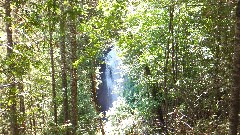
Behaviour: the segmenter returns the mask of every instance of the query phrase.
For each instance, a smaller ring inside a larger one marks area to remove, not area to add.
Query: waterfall
[[[111,51],[108,54],[106,58],[106,71],[105,73],[108,90],[108,92],[111,96],[110,97],[110,104],[111,104],[115,101],[116,101],[119,96],[120,93],[123,88],[123,77],[122,62],[121,58],[118,55],[118,51],[116,47],[113,47]]]
[[[119,58],[119,53],[120,53],[117,47],[113,46],[110,51],[105,55],[104,62],[101,66],[100,72],[102,72],[100,76],[102,78],[100,78],[102,82],[99,87],[97,95],[98,101],[99,106],[100,104],[100,111],[104,113],[110,109],[113,105],[113,102],[118,100],[117,99],[120,97],[123,87],[124,75],[123,67],[123,63],[120,57]]]
[[[100,107],[100,111],[105,115],[102,119],[104,124],[103,125],[104,131],[106,135],[119,134],[125,134],[125,129],[130,130],[133,126],[135,121],[137,120],[132,113],[130,107],[122,96],[123,91],[124,89],[125,71],[128,71],[126,66],[124,65],[121,57],[119,57],[120,51],[117,47],[112,47],[109,52],[105,54],[104,60],[104,64],[101,65],[100,73],[101,72],[100,78],[102,82],[99,87],[98,92],[98,103]]]

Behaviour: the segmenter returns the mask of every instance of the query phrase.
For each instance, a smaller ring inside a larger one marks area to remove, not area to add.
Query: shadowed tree
[[[16,85],[14,84],[10,87],[9,88],[9,94],[10,108],[9,112],[10,118],[10,124],[11,134],[16,135],[20,134],[19,133],[17,119],[17,107],[16,109],[17,102],[16,98],[17,92]],[[7,42],[7,58],[9,58],[9,61],[13,56],[13,38],[12,34],[13,34],[12,30],[11,15],[11,10],[10,3],[11,5],[11,0],[6,0],[5,3],[5,10],[6,24]],[[10,70],[8,74],[7,81],[10,82],[15,82],[15,78],[13,74],[14,66],[14,65],[15,64],[11,63],[8,68]]]
[[[53,44],[53,37],[54,25],[55,25],[53,20],[49,20],[49,37],[50,53],[51,67],[51,71],[52,87],[52,95],[54,114],[54,122],[56,126],[57,124],[57,112],[56,97],[56,88],[55,73],[54,57]],[[49,16],[50,18],[54,17],[54,13],[51,10],[51,8],[55,8],[55,2],[53,2],[53,7],[51,6],[49,6]]]
[[[236,12],[236,20],[235,33],[235,37],[234,54],[234,58],[233,65],[234,63],[233,72],[233,87],[231,90],[230,112],[229,113],[229,124],[230,122],[229,129],[229,135],[237,135],[238,131],[239,115],[238,117],[239,109],[239,100],[240,82],[240,2],[239,0],[237,5]]]
[[[61,10],[61,14],[60,29],[61,40],[60,38],[60,46],[61,62],[61,74],[62,82],[61,86],[62,84],[63,98],[63,107],[64,119],[64,123],[68,123],[69,117],[69,112],[68,99],[67,82],[67,76],[66,71],[67,73],[66,64],[66,53],[65,36],[65,19],[64,8],[63,4],[62,4],[60,6]],[[67,128],[66,133],[66,135],[69,135],[69,132]],[[63,0],[62,0],[61,4],[62,3],[63,3]]]
[[[76,131],[78,123],[78,102],[77,93],[78,95],[77,88],[77,80],[78,82],[77,73],[77,67],[73,64],[76,62],[77,58],[77,46],[76,33],[77,35],[76,26],[76,15],[75,15],[73,7],[74,7],[74,2],[70,0],[69,2],[70,4],[70,10],[72,11],[69,18],[69,22],[70,36],[71,56],[71,63],[72,61],[71,70],[71,96],[72,112],[71,117],[72,115],[71,123],[72,121],[73,128],[72,135],[76,134]]]

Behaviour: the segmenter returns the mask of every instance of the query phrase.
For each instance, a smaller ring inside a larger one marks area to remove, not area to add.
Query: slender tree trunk
[[[96,69],[96,64],[97,66],[96,61],[97,60],[93,60],[92,65],[92,69],[90,70],[92,70],[90,75],[91,77],[91,89],[92,97],[91,97],[93,102],[95,106],[96,111],[99,111],[99,107],[97,101],[97,79],[95,71]]]
[[[64,7],[65,6],[61,5],[61,10],[62,14],[60,24],[60,29],[61,39],[60,44],[61,44],[60,48],[61,58],[61,71],[62,83],[63,99],[63,103],[64,119],[64,123],[67,124],[69,120],[69,113],[68,98],[67,81],[67,77],[66,60],[66,53],[65,36],[65,28],[64,30],[65,24]],[[68,135],[69,135],[69,130],[67,129],[65,134]],[[63,2],[64,1],[60,2],[63,3]]]
[[[9,100],[11,101],[10,110],[9,115],[10,113],[10,122],[11,134],[16,135],[20,134],[19,133],[17,119],[17,112],[16,103],[17,105],[16,96],[17,93],[16,89],[16,85],[14,84],[13,86],[9,88]],[[7,42],[7,58],[11,59],[13,52],[13,43],[12,28],[11,18],[12,20],[11,13],[11,7],[10,9],[11,0],[6,0],[5,3],[5,10],[6,24]],[[10,70],[8,77],[7,78],[8,82],[15,82],[15,79],[13,75]],[[9,65],[9,69],[12,70],[14,69],[14,65],[13,63]]]
[[[43,91],[41,95],[41,100],[44,101],[42,106],[42,110],[46,109],[45,108],[45,104],[44,97],[46,97],[45,93],[44,95],[45,92]],[[45,123],[45,112],[43,111],[41,118],[42,119],[42,123],[41,124],[45,125],[46,121]],[[43,131],[43,128],[41,128],[41,131]],[[42,86],[41,89],[43,89]]]
[[[29,121],[30,125],[30,129],[31,131],[29,132],[33,133],[33,126],[32,119],[31,117]]]
[[[26,127],[25,118],[25,108],[24,95],[21,94],[20,97],[20,109],[22,121],[21,120],[20,134],[25,134]],[[22,84],[23,79],[21,77],[21,81],[18,85],[19,90],[22,94],[24,92],[23,89],[23,82]]]
[[[176,34],[175,41],[175,83],[176,93],[180,93],[180,90],[178,86],[176,86],[176,82],[178,81],[178,77],[179,71],[178,67],[179,59],[178,57],[179,53],[178,55],[179,51],[179,40],[180,42],[179,38],[181,34],[180,33],[181,30],[179,30],[183,28],[181,27],[182,28],[178,27],[177,26],[177,31],[174,33],[176,33],[175,36]],[[180,97],[176,97],[176,100],[175,105],[177,106],[179,105],[179,101]],[[178,9],[178,14],[181,14],[181,9]],[[180,18],[178,18],[178,22],[180,22],[183,20]]]
[[[217,11],[217,15],[216,26],[217,26],[215,31],[216,35],[216,41],[217,43],[215,47],[215,62],[214,79],[214,84],[213,88],[215,93],[214,92],[216,99],[215,104],[221,106],[221,102],[222,96],[221,91],[220,87],[221,89],[221,79],[219,74],[221,69],[220,70],[221,52],[221,46],[222,42],[221,37],[224,35],[221,35],[222,27],[223,27],[221,23],[223,18],[222,19],[221,11],[223,11],[223,3],[221,2],[218,3]],[[219,119],[219,118],[221,114],[222,110],[223,109],[219,108],[216,113],[217,116],[216,119]],[[218,120],[216,122],[216,129],[218,125]]]
[[[57,124],[57,111],[56,94],[56,89],[55,72],[54,58],[53,43],[53,36],[52,38],[53,34],[54,26],[54,21],[51,19],[56,16],[53,15],[55,15],[54,12],[51,11],[51,8],[55,8],[55,2],[54,0],[53,6],[49,6],[48,8],[50,9],[48,9],[49,15],[49,37],[50,53],[51,67],[51,71],[52,87],[52,99],[53,103],[54,115],[53,113],[54,117],[54,122],[56,126]]]
[[[165,103],[164,101],[165,107],[164,111],[165,115],[165,127],[167,131],[167,124],[168,120],[167,122],[168,116],[167,118],[168,108],[168,97],[167,99],[168,93],[167,83],[168,77],[167,78],[168,74],[168,67],[169,53],[169,44],[168,42],[167,47],[165,51],[165,57],[166,61],[165,59],[164,76],[164,99]]]
[[[239,0],[237,5],[236,12],[236,22],[235,37],[234,54],[234,60],[233,65],[234,63],[233,72],[233,88],[232,88],[230,93],[231,95],[230,104],[229,121],[230,125],[229,126],[229,135],[237,135],[238,131],[239,117],[238,115],[239,111],[239,100],[240,82],[240,2]]]
[[[32,118],[33,123],[33,127],[34,135],[37,135],[36,127],[37,129],[36,124],[35,113],[33,112],[32,116],[33,114],[33,120]]]
[[[54,122],[56,126],[57,124],[57,112],[56,97],[56,88],[55,75],[54,60],[53,44],[52,31],[53,33],[52,24],[50,23],[49,35],[50,37],[49,43],[50,47],[50,54],[51,64],[51,68],[52,72],[51,70],[52,85],[52,97],[54,109]]]
[[[91,84],[92,88],[92,100],[95,106],[96,111],[99,111],[99,108],[97,104],[97,92],[96,83],[97,85],[96,80],[96,74],[95,73],[91,73],[91,82],[92,86]]]
[[[170,20],[169,29],[171,37],[172,51],[172,72],[173,84],[177,83],[176,82],[176,75],[175,71],[176,73],[175,66],[175,50],[174,35],[173,20],[174,15],[173,14],[174,10],[174,6],[170,6]]]
[[[170,19],[169,24],[169,32],[171,35],[168,40],[167,46],[165,52],[165,56],[166,62],[165,60],[164,75],[165,73],[164,78],[164,90],[165,106],[165,113],[166,115],[165,118],[166,116],[165,120],[166,132],[168,135],[167,127],[168,129],[167,125],[168,127],[168,115],[167,117],[168,111],[168,91],[167,84],[168,76],[167,78],[168,74],[168,68],[169,58],[170,42],[174,41],[173,40],[172,37],[173,39],[172,35],[173,36],[173,9],[172,4],[169,8],[169,15]],[[174,68],[173,66],[172,64],[172,68]],[[172,47],[174,47],[173,45]],[[173,49],[172,51],[174,51]]]
[[[100,112],[100,110],[97,100],[97,81],[96,83],[97,79],[95,71],[95,69],[96,63],[94,59],[93,66],[92,64],[93,68],[91,75],[91,82],[92,86],[91,84],[92,92],[92,100],[94,104],[95,108],[97,112]],[[100,119],[100,127],[102,134],[102,135],[106,135],[105,134],[103,123],[101,117]]]
[[[30,119],[30,125],[32,134],[36,135],[37,134],[36,131],[36,123],[35,114],[33,110],[32,115],[32,117]],[[31,96],[30,100],[32,104],[33,102],[33,100]],[[31,86],[30,89],[31,91]]]
[[[96,74],[94,73],[91,74],[92,89],[92,99],[94,103],[95,108],[97,112],[100,112],[100,109],[97,103],[97,92],[96,83],[97,85],[96,80]],[[101,117],[99,123],[100,121],[100,127],[102,134],[103,135],[105,135],[105,133],[103,125]]]
[[[23,74],[22,74],[15,77],[19,79],[19,82],[17,83],[17,87],[20,93],[19,98],[20,99],[19,103],[20,113],[19,115],[20,121],[18,121],[19,123],[19,134],[25,134],[26,127],[25,114],[25,109],[24,94],[23,96],[24,91],[23,78]],[[18,16],[17,17],[18,13],[20,6],[18,6],[12,11],[14,12],[13,17],[14,18],[18,21],[14,22],[17,23],[20,19]],[[14,40],[19,41],[19,37],[20,33],[19,33],[18,29],[14,29],[14,31],[13,32],[15,36],[13,36]]]
[[[78,81],[77,72],[77,68],[78,67],[74,66],[74,63],[77,59],[77,50],[76,31],[76,17],[74,13],[73,13],[71,14],[70,15],[70,21],[69,25],[70,31],[70,36],[71,54],[71,62],[72,60],[71,69],[71,92],[72,114],[72,119],[71,119],[73,127],[73,131],[72,134],[75,135],[78,123],[78,98],[77,93],[78,95],[77,88],[77,79]],[[72,8],[74,5],[75,4],[71,1],[70,3],[71,7],[71,10],[73,10]]]

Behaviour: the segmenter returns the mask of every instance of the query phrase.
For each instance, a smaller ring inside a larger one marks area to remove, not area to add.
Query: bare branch
[[[20,82],[16,81],[8,84],[2,84],[0,85],[0,89],[2,89],[8,87],[12,87],[14,85],[19,83]]]

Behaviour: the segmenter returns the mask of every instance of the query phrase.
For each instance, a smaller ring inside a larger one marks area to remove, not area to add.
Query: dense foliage
[[[39,1],[31,0],[6,0],[0,3],[0,134],[67,134],[190,134],[227,134],[229,130],[229,112],[230,92],[232,88],[232,74],[234,47],[235,10],[236,2],[232,0],[203,1],[169,0],[44,0]],[[100,106],[97,99],[98,86],[101,84],[100,67],[104,63],[103,58],[113,45],[119,49],[120,55],[124,63],[124,89],[120,92],[121,97],[106,114],[100,111]]]

